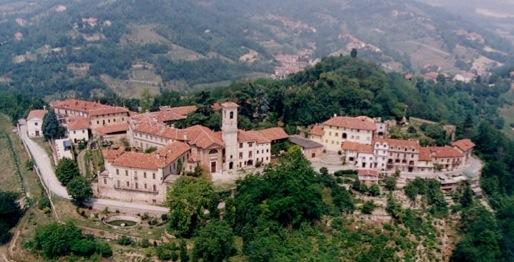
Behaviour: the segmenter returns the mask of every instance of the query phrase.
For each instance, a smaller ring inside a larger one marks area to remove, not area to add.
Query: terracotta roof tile
[[[369,145],[352,142],[346,141],[348,142],[343,142],[342,146],[342,150],[352,151],[360,153],[371,154],[373,154],[374,150],[372,145]]]
[[[373,120],[367,117],[360,116],[358,117],[349,117],[335,116],[337,117],[333,117],[323,123],[325,125],[348,128],[354,129],[367,130],[372,131],[376,130],[376,126]]]
[[[383,144],[387,144],[391,147],[401,148],[418,149],[420,148],[419,141],[415,140],[395,139],[383,138],[378,138],[374,140],[374,144],[378,143]]]
[[[465,156],[463,154],[463,153],[456,149],[452,147],[446,146],[442,147],[431,147],[429,148],[434,158],[457,158]]]
[[[419,151],[419,158],[418,156],[419,161],[431,161],[432,159],[431,153],[430,149],[425,147],[421,147]]]
[[[314,125],[310,131],[310,135],[317,136],[321,136],[319,137],[323,136],[324,132],[323,127],[322,125]]]
[[[239,130],[238,133],[238,141],[241,142],[255,142],[259,144],[262,144],[271,143],[271,140],[264,136],[261,132],[257,131],[249,131]]]
[[[77,130],[88,129],[90,124],[89,123],[89,119],[84,117],[71,117],[67,119],[67,129],[70,130]]]
[[[135,168],[139,169],[143,169],[156,170],[161,169],[169,165],[175,161],[181,156],[188,152],[190,148],[187,144],[180,142],[175,142],[162,148],[155,152],[150,154],[141,153],[137,152],[128,152],[123,154],[111,162],[113,166]]]
[[[69,99],[65,100],[55,101],[51,103],[52,107],[56,108],[83,112],[88,114],[91,116],[103,115],[107,114],[120,113],[129,113],[129,110],[123,107],[119,107],[111,106],[89,101],[73,99]]]
[[[120,149],[106,149],[102,150],[102,154],[105,160],[111,162],[125,153],[125,150],[122,148],[118,148]]]
[[[194,145],[200,148],[205,149],[209,148],[213,146],[219,146],[224,147],[224,142],[217,133],[206,127],[200,125],[196,125],[183,130],[186,132],[188,142],[190,145]]]
[[[27,120],[32,120],[30,119],[37,118],[43,120],[44,117],[48,111],[46,110],[31,110],[28,115],[27,118]]]
[[[163,112],[163,111],[168,112],[172,112],[177,114],[180,115],[186,116],[191,113],[196,112],[198,108],[196,106],[192,105],[190,106],[171,107],[163,106],[165,107],[160,107],[160,111]]]
[[[114,133],[127,132],[129,128],[129,127],[128,123],[117,123],[119,124],[108,125],[101,127],[95,129],[95,132],[100,135],[106,135]]]
[[[279,127],[273,127],[275,128],[270,128],[257,131],[259,132],[266,138],[271,141],[286,139],[289,137],[288,135],[283,128]]]
[[[358,176],[361,177],[378,177],[379,175],[378,171],[374,170],[366,169],[359,169],[358,172]]]
[[[461,139],[463,140],[459,140],[452,143],[452,146],[456,147],[462,151],[465,152],[469,150],[474,148],[475,146],[475,144],[469,139]]]

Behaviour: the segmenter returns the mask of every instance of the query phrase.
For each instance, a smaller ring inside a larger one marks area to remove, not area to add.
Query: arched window
[[[218,152],[218,150],[214,149],[213,149],[209,151],[209,154],[217,154]]]
[[[230,162],[229,165],[229,169],[232,170],[233,168],[233,162]]]
[[[342,136],[343,139],[347,139],[347,133],[343,133]]]
[[[232,119],[234,118],[234,113],[232,110],[229,114],[229,118]]]

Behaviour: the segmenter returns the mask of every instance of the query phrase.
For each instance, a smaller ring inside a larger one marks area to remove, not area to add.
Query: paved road
[[[35,164],[39,170],[43,182],[53,194],[66,199],[71,199],[65,187],[61,185],[57,178],[52,165],[51,160],[45,150],[35,142],[28,137],[26,130],[26,125],[20,125],[20,130],[19,135],[29,150]],[[119,210],[121,212],[132,214],[140,214],[145,212],[158,215],[167,213],[170,209],[163,207],[137,203],[119,201],[107,199],[91,199],[90,204],[94,209],[101,210],[107,208],[111,211]]]
[[[19,134],[24,143],[27,147],[32,157],[35,164],[39,170],[42,179],[45,185],[56,195],[63,198],[67,199],[71,199],[65,187],[61,185],[56,176],[53,168],[51,160],[46,151],[40,146],[35,142],[28,137],[26,125],[21,125]]]

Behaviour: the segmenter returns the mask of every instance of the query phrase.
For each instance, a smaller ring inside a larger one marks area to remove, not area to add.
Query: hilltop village
[[[162,107],[156,112],[134,113],[123,107],[113,106],[87,101],[69,99],[51,103],[51,108],[66,131],[66,138],[53,141],[54,159],[73,158],[72,147],[100,141],[104,146],[101,151],[104,165],[93,184],[93,191],[96,197],[152,204],[162,204],[165,200],[168,187],[182,175],[195,172],[207,174],[214,180],[234,180],[247,173],[261,170],[273,161],[272,147],[277,144],[297,145],[315,169],[326,168],[333,172],[340,170],[356,170],[360,181],[371,185],[386,177],[398,174],[407,179],[418,177],[438,178],[443,185],[454,186],[467,179],[462,173],[471,166],[474,144],[468,139],[459,140],[443,147],[423,147],[418,140],[389,139],[388,129],[396,123],[362,116],[355,117],[335,116],[322,123],[315,125],[302,134],[289,136],[281,127],[258,130],[242,130],[238,128],[238,105],[232,102],[216,103],[212,109],[221,111],[221,131],[215,131],[199,124],[185,128],[176,128],[175,124],[197,110],[197,106]],[[42,136],[43,120],[47,110],[35,110],[30,112],[27,121],[27,134],[32,137]]]

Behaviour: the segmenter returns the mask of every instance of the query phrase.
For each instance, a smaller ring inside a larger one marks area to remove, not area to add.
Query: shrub
[[[361,212],[364,214],[372,214],[372,213],[376,207],[376,206],[373,201],[366,201],[361,208]]]
[[[41,211],[42,210],[46,208],[50,208],[51,206],[51,204],[49,198],[45,195],[43,194],[38,201],[38,207]]]
[[[122,237],[117,240],[117,243],[124,246],[127,246],[133,243],[133,241],[130,237],[123,235]]]
[[[98,242],[96,246],[96,252],[101,255],[101,256],[105,258],[110,257],[111,257],[113,253],[112,250],[111,246],[108,243],[104,242]]]

